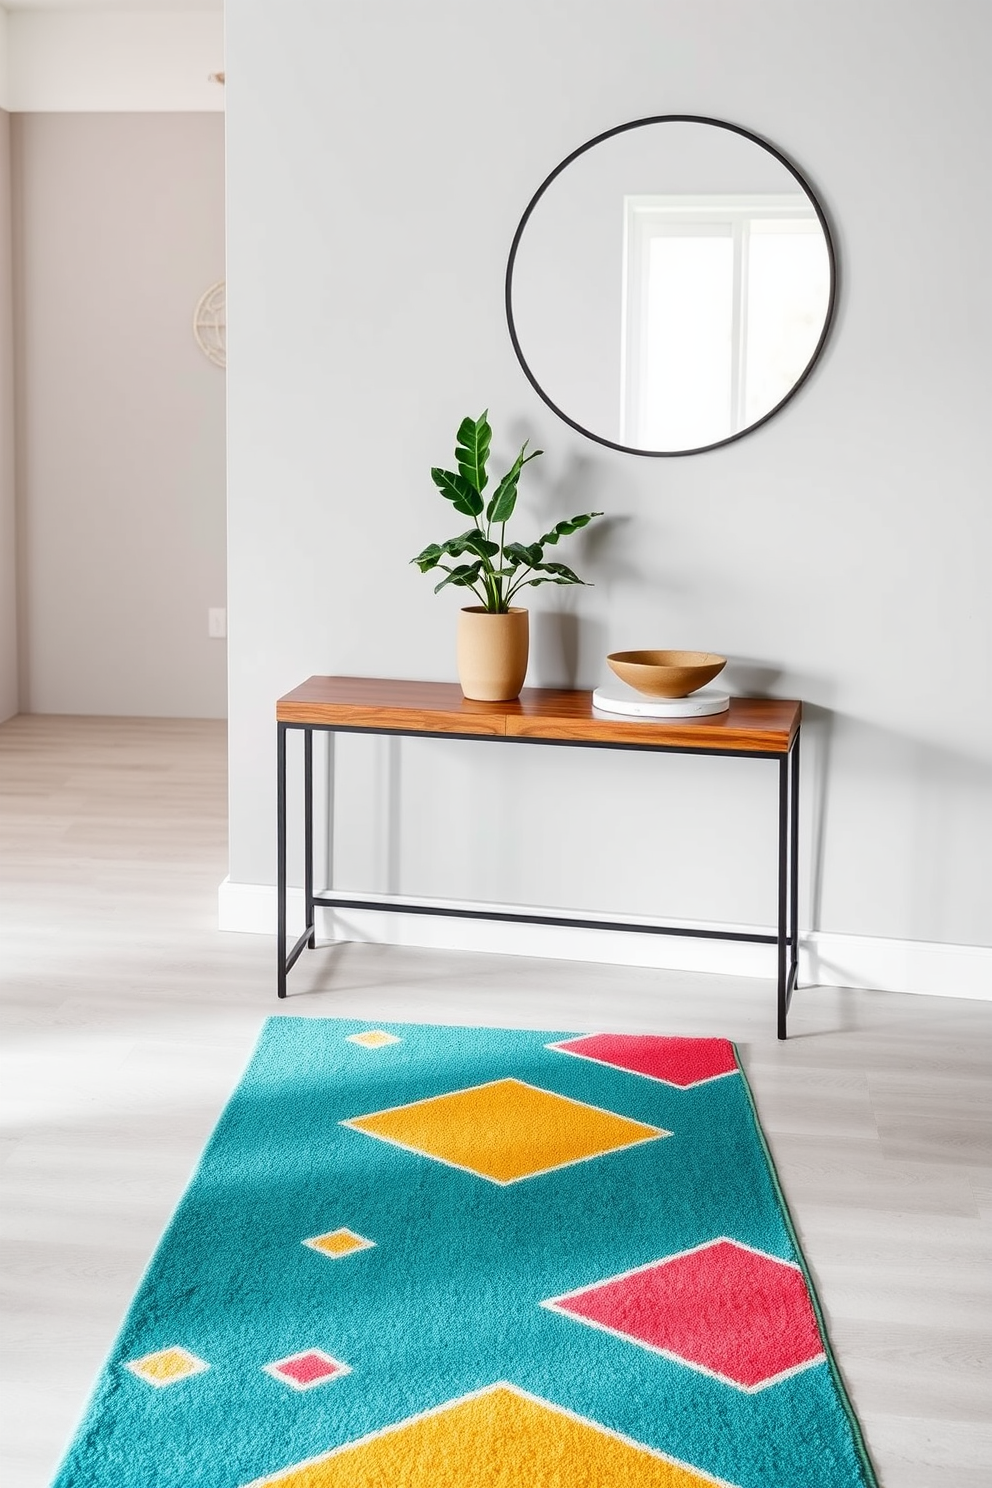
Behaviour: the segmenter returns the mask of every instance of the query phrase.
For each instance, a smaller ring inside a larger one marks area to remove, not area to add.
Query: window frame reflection
[[[683,450],[711,446],[744,433],[783,401],[779,395],[757,410],[749,407],[754,385],[750,330],[754,286],[750,270],[752,238],[774,235],[815,238],[824,247],[823,258],[805,288],[808,301],[796,307],[813,311],[814,329],[794,351],[784,396],[788,395],[814,353],[830,292],[829,258],[815,209],[803,192],[682,195],[629,195],[624,198],[620,367],[620,442],[626,446]],[[703,386],[699,364],[692,385],[697,398],[695,418],[678,433],[672,422],[688,416],[678,408],[680,370],[691,380],[696,347],[687,339],[678,344],[677,295],[705,289],[704,283],[659,284],[657,249],[674,239],[701,243],[713,237],[730,243],[731,256],[719,273],[730,275],[727,284],[711,278],[709,290],[729,302],[724,326],[725,340],[709,370],[710,388]],[[669,300],[667,328],[672,338],[671,348],[664,346],[659,303],[663,294]],[[666,383],[671,403],[666,409],[662,389]],[[710,401],[700,409],[699,394]]]

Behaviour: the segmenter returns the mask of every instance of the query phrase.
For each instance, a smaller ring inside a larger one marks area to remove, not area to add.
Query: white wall
[[[225,606],[225,376],[196,346],[192,332],[193,309],[206,287],[224,277],[224,119],[218,114],[18,114],[15,118],[18,344],[18,499],[20,558],[21,710],[34,712],[219,717],[226,715],[225,642],[208,637],[207,609]]]
[[[434,599],[409,556],[454,528],[426,473],[449,456],[457,420],[488,405],[501,458],[529,434],[547,451],[519,525],[603,506],[611,520],[570,550],[595,589],[535,593],[537,645],[529,682],[594,684],[608,649],[666,644],[729,652],[733,687],[806,699],[803,923],[833,934],[982,946],[992,945],[992,807],[988,454],[989,356],[987,140],[989,7],[927,0],[841,0],[830,6],[738,0],[506,0],[496,9],[473,0],[319,7],[301,0],[236,0],[227,13],[229,276],[229,601],[231,617],[231,877],[235,884],[271,884],[274,876],[273,699],[313,672],[453,678],[454,596]],[[747,439],[702,456],[655,462],[587,444],[546,410],[514,361],[501,308],[505,259],[519,214],[547,171],[576,145],[612,124],[658,112],[700,113],[740,124],[777,143],[812,181],[833,223],[841,263],[840,313],[820,368],[783,413]],[[353,887],[760,923],[771,920],[771,775],[758,782],[755,765],[449,743],[349,743],[340,752],[343,794],[338,882]],[[489,821],[462,802],[489,800]]]
[[[10,16],[0,15],[8,39],[7,108],[19,112],[104,112],[223,111],[223,88],[209,81],[210,74],[224,69],[222,6],[205,7],[202,3],[183,10],[123,9],[92,4],[92,8],[71,9],[63,4],[41,9],[11,9]]]
[[[10,117],[0,108],[0,723],[18,711],[16,522],[14,443],[14,392],[11,197]]]

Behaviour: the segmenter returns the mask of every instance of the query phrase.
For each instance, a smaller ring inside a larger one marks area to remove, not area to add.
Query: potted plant
[[[429,545],[413,560],[424,573],[440,568],[446,575],[435,587],[435,594],[449,585],[471,589],[481,602],[460,610],[457,649],[459,678],[465,697],[484,701],[511,700],[518,695],[526,673],[529,645],[528,610],[512,603],[521,589],[547,583],[570,585],[585,583],[568,566],[545,559],[545,549],[589,524],[600,512],[585,513],[562,521],[530,545],[506,541],[506,526],[515,508],[520,476],[524,466],[544,452],[537,450],[528,454],[526,441],[509,470],[498,481],[487,503],[483,495],[489,481],[487,470],[492,434],[486,411],[477,419],[465,418],[457,429],[456,472],[432,467],[431,479],[457,512],[474,520],[475,525],[455,538]],[[461,558],[470,561],[452,564],[443,560]]]

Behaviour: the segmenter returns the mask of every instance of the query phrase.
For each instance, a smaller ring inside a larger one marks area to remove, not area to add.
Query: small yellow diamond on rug
[[[333,1258],[340,1258],[358,1251],[375,1246],[375,1242],[359,1235],[347,1228],[343,1228],[304,1240],[303,1244]]]
[[[401,1042],[401,1039],[382,1030],[371,1030],[361,1033],[347,1036],[347,1041],[357,1044],[363,1047],[373,1049]]]
[[[209,1364],[182,1347],[176,1346],[148,1354],[138,1359],[127,1362],[125,1367],[148,1384],[157,1387],[166,1386],[208,1369]]]

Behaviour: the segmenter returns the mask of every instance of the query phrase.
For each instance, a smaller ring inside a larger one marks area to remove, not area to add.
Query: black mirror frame
[[[703,453],[733,443],[758,429],[776,415],[795,395],[807,380],[820,357],[833,321],[837,287],[837,261],[833,240],[824,211],[810,184],[797,167],[781,151],[757,134],[740,126],[705,116],[671,114],[641,118],[604,131],[575,149],[552,170],[531,198],[518,225],[511,244],[505,276],[505,310],[511,342],[516,356],[527,378],[538,395],[557,416],[583,436],[616,451],[653,458],[676,458]],[[621,444],[593,432],[574,420],[559,407],[538,382],[527,362],[518,338],[512,310],[512,276],[518,248],[525,228],[536,206],[553,181],[577,158],[605,140],[634,129],[665,122],[684,122],[710,125],[744,137],[771,154],[795,179],[813,206],[825,239],[829,265],[829,296],[823,327],[815,348],[805,368],[784,398],[758,420],[724,439],[706,445],[684,450],[649,450]]]

